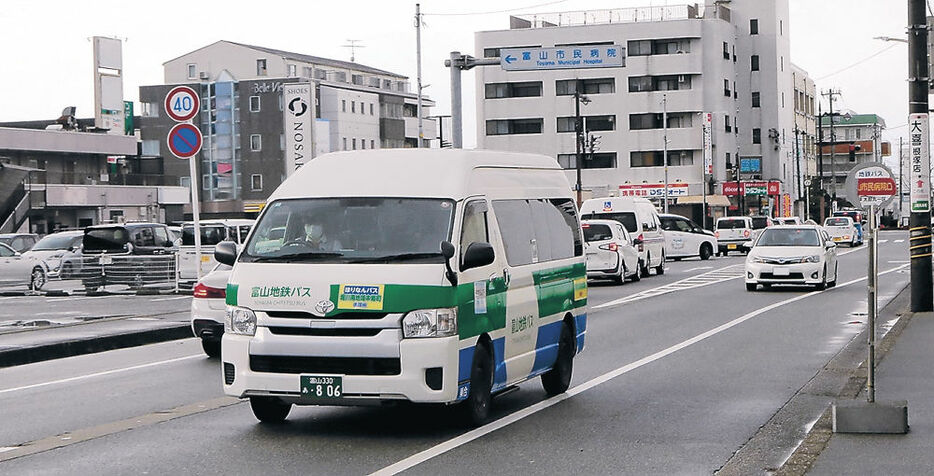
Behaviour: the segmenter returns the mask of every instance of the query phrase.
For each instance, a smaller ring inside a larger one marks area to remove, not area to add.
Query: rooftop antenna
[[[342,45],[342,47],[349,48],[351,52],[350,61],[355,63],[355,50],[358,48],[364,48],[364,45],[358,45],[362,40],[351,39],[347,39],[348,44]]]

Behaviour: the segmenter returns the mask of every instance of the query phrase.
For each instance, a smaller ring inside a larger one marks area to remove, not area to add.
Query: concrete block
[[[879,401],[871,403],[859,400],[837,402],[832,406],[833,428],[834,433],[864,433],[887,434],[904,434],[908,432],[908,408],[906,400],[896,401]]]

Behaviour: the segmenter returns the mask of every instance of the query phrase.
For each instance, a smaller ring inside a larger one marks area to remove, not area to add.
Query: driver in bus
[[[305,241],[313,250],[332,252],[339,252],[342,246],[339,240],[335,239],[329,239],[325,232],[323,224],[319,223],[307,223],[304,225],[305,237]]]

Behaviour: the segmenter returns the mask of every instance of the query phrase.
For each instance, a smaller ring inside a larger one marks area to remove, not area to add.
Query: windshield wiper
[[[312,261],[319,258],[324,258],[341,257],[345,255],[340,252],[331,252],[313,251],[311,252],[295,253],[283,255],[269,256],[251,256],[253,262],[280,262],[303,261]]]
[[[430,258],[443,257],[441,253],[437,252],[430,252],[428,253],[405,253],[357,259],[350,262],[355,263],[367,263],[387,261],[402,261],[422,259]]]

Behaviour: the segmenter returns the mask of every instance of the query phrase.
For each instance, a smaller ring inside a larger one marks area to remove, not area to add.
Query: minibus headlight
[[[403,335],[407,338],[436,337],[441,337],[454,335],[457,333],[456,324],[456,309],[452,308],[443,308],[439,309],[429,309],[411,311],[402,318]]]
[[[243,307],[227,306],[225,325],[225,332],[235,334],[251,336],[255,335],[256,329],[256,314],[251,310]]]
[[[819,263],[821,259],[821,255],[813,255],[809,256],[806,256],[802,258],[801,262],[806,263]]]

